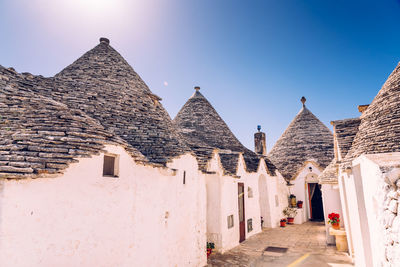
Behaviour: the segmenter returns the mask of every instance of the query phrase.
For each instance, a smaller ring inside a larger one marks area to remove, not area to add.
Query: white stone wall
[[[257,173],[248,173],[245,169],[243,159],[241,158],[238,165],[238,176],[234,177],[227,175],[223,175],[222,165],[220,165],[218,156],[214,155],[213,159],[209,163],[209,171],[214,173],[204,174],[207,188],[207,241],[215,243],[217,250],[222,253],[238,245],[239,241],[238,191],[238,183],[244,183],[245,221],[246,239],[257,233],[261,232],[261,211],[263,208],[267,211],[269,219],[266,226],[271,227],[277,227],[282,216],[282,209],[287,206],[288,189],[282,175],[274,176],[269,176],[265,169],[265,166],[261,166]],[[228,229],[227,219],[228,215],[233,215],[234,221],[234,226]],[[253,230],[248,233],[248,219],[252,219]],[[260,199],[266,200],[264,207],[260,206]],[[259,188],[261,178],[264,183],[264,188]],[[249,197],[249,186],[254,197]]]
[[[333,236],[329,234],[329,229],[331,225],[327,222],[328,220],[328,215],[331,213],[338,213],[340,216],[341,221],[340,222],[341,227],[344,227],[344,222],[342,209],[340,199],[339,187],[338,184],[322,184],[321,188],[322,192],[323,204],[325,222],[326,234],[326,240],[327,244],[335,244],[335,236]]]
[[[395,169],[385,175],[379,175],[375,177],[378,178],[375,197],[371,199],[373,203],[370,217],[376,219],[371,224],[371,231],[373,235],[373,241],[376,241],[376,244],[372,244],[373,250],[377,252],[375,261],[385,266],[398,266],[400,263],[400,188],[400,169]]]
[[[222,167],[215,162],[219,159],[215,156],[210,163],[210,169],[216,174],[204,174],[206,180],[207,194],[207,240],[216,244],[216,250],[222,253],[238,245],[239,241],[238,190],[238,183],[244,183],[245,223],[246,239],[251,236],[261,231],[260,210],[259,203],[258,180],[258,174],[248,173],[243,169],[243,163],[239,164],[239,172],[240,176],[234,177],[227,175],[223,175]],[[228,229],[228,222],[227,217],[233,214],[234,222],[234,226]],[[248,227],[247,222],[248,219],[252,219],[253,230],[250,232],[247,231]],[[249,186],[253,193],[253,197],[249,198],[248,191]]]
[[[270,195],[272,194],[271,185],[272,179],[269,180],[271,181],[267,181],[267,176],[263,174],[261,174],[258,179],[259,201],[260,210],[260,214],[263,218],[263,227],[269,227],[269,228],[273,227],[273,222],[272,218],[273,214],[273,209],[274,207],[272,202],[271,204],[271,200]]]
[[[175,173],[168,169],[137,165],[121,147],[107,146],[107,151],[120,155],[119,166],[119,178],[102,177],[103,155],[98,155],[91,158],[82,159],[77,163],[71,165],[61,177],[17,180],[1,180],[0,189],[0,258],[1,266],[16,266],[21,267],[30,266],[202,266],[206,264],[205,246],[206,216],[206,205],[205,182],[198,174],[196,159],[188,154],[173,161],[169,166],[180,169]],[[182,181],[182,170],[186,170],[186,185]]]
[[[300,171],[295,179],[290,182],[294,184],[290,190],[292,195],[293,193],[296,197],[296,200],[299,201],[299,200],[303,201],[303,209],[305,209],[303,221],[307,221],[311,218],[309,201],[308,188],[308,183],[319,183],[318,177],[321,173],[321,171],[315,164],[311,162],[307,162],[304,167]],[[310,172],[310,167],[312,168]]]
[[[397,167],[393,168],[393,165],[398,166],[396,158],[391,154],[380,154],[382,155],[364,156],[360,157],[353,162],[353,166],[359,166],[364,200],[360,209],[364,209],[367,217],[366,222],[362,222],[363,226],[368,226],[368,229],[363,231],[364,250],[370,248],[372,257],[366,257],[366,261],[372,262],[373,266],[398,266],[400,263],[400,214],[399,206],[400,198],[400,169]],[[358,174],[353,171],[355,178]],[[366,233],[369,233],[367,240]]]
[[[284,179],[281,174],[277,170],[277,176],[271,177],[267,177],[268,190],[269,194],[269,202],[271,206],[272,213],[271,214],[271,228],[279,227],[280,223],[280,219],[284,218],[283,209],[288,206],[289,190]]]
[[[206,183],[207,205],[207,214],[206,218],[207,230],[207,241],[215,244],[215,248],[219,251],[222,246],[222,222],[223,224],[221,213],[221,180],[219,174],[202,174],[205,178]]]
[[[348,214],[344,214],[344,218],[348,223],[349,229],[346,225],[346,234],[351,237],[351,242],[354,252],[354,259],[356,266],[366,266],[365,260],[365,256],[364,247],[362,240],[362,234],[360,222],[360,217],[358,207],[357,195],[356,188],[352,174],[341,173],[343,182],[338,183],[343,187],[343,191],[346,196],[346,202]],[[344,205],[342,202],[342,208]]]

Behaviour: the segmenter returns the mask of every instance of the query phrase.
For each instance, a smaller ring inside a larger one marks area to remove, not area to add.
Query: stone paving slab
[[[265,229],[260,233],[251,237],[236,247],[222,254],[212,254],[208,261],[208,267],[225,266],[238,266],[261,267],[266,266],[270,267],[287,266],[303,256],[305,259],[295,266],[309,267],[342,267],[353,266],[351,258],[345,253],[337,251],[335,246],[327,246],[325,240],[325,228],[323,222],[307,222],[301,225],[289,225],[284,228],[269,228]],[[263,251],[269,246],[282,247],[288,248],[287,253],[280,253]]]

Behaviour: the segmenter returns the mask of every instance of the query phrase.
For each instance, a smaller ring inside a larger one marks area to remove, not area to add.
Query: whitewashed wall
[[[267,180],[269,197],[269,201],[271,208],[271,228],[279,227],[280,223],[280,219],[284,218],[283,209],[288,206],[289,189],[286,184],[286,182],[280,173],[276,171],[277,172],[276,176],[267,176]]]
[[[263,174],[260,174],[258,180],[258,188],[259,192],[258,196],[259,198],[260,214],[263,218],[263,227],[267,227],[271,228],[273,225],[272,215],[274,207],[272,202],[271,204],[270,196],[272,193],[271,185],[267,185],[272,183],[272,179],[269,181],[267,181],[267,176]]]
[[[373,266],[397,266],[400,262],[400,211],[399,207],[400,197],[400,170],[399,166],[400,158],[400,153],[385,153],[387,154],[363,155],[353,161],[353,166],[359,166],[359,174],[353,171],[355,179],[359,176],[359,180],[362,181],[362,191],[364,198],[362,202],[363,207],[359,208],[360,210],[364,209],[367,219],[362,223],[364,227],[363,234],[364,249],[369,249],[373,252],[370,257],[366,257],[365,261],[372,261]]]
[[[239,241],[238,193],[238,183],[244,183],[245,203],[245,221],[246,239],[257,233],[261,232],[261,211],[263,208],[269,212],[264,219],[270,217],[266,222],[268,227],[277,227],[282,216],[282,209],[287,206],[288,191],[286,183],[281,175],[275,176],[271,176],[267,173],[264,165],[261,165],[257,173],[248,173],[245,169],[243,158],[239,159],[237,177],[233,177],[228,175],[223,175],[223,170],[217,154],[215,154],[209,164],[208,171],[213,172],[209,174],[204,174],[207,188],[207,241],[215,243],[217,250],[222,253],[238,245]],[[233,215],[234,219],[234,226],[228,229],[227,219],[228,215]],[[253,230],[248,233],[248,219],[252,219]],[[268,206],[260,207],[260,199],[266,200]],[[253,193],[253,197],[249,197],[249,186]],[[264,188],[259,188],[261,178],[263,182]]]
[[[61,177],[17,180],[1,180],[0,195],[0,261],[2,266],[122,266],[202,266],[206,264],[205,245],[205,221],[206,215],[205,182],[197,173],[197,164],[194,157],[187,155],[175,160],[169,166],[180,169],[176,174],[166,169],[159,169],[135,164],[131,158],[121,147],[107,146],[108,152],[120,155],[120,165],[119,178],[102,177],[103,159],[102,155],[80,160],[78,164],[72,164]],[[186,185],[182,183],[182,169],[187,170]]]
[[[342,210],[342,222],[344,226],[346,233],[347,242],[349,250],[348,249],[349,254],[352,258],[353,260],[354,256],[354,250],[353,239],[352,235],[350,221],[349,223],[350,211],[348,202],[349,198],[348,199],[347,194],[345,186],[345,181],[348,177],[348,175],[339,168],[338,181],[340,198]]]
[[[258,174],[249,173],[244,170],[244,164],[241,159],[238,165],[238,177],[235,177],[223,174],[223,170],[217,154],[215,154],[209,164],[209,171],[214,173],[208,174],[204,174],[206,180],[207,194],[207,240],[216,244],[216,250],[223,253],[239,244],[239,227],[238,204],[238,183],[244,183],[245,221],[246,239],[251,236],[261,231],[260,211],[258,185]],[[228,229],[228,221],[227,217],[233,214],[234,222],[234,226]],[[247,233],[247,219],[252,219],[253,230]],[[249,186],[253,192],[253,197],[249,199],[248,192]]]
[[[344,220],[349,243],[353,245],[354,249],[355,266],[398,266],[400,261],[400,211],[399,207],[400,197],[400,168],[398,168],[400,160],[400,153],[388,153],[386,154],[363,155],[353,160],[351,169],[347,172],[340,171],[339,178],[340,193],[341,201],[344,213]]]
[[[207,206],[207,214],[206,218],[207,230],[207,241],[215,244],[215,248],[220,251],[222,247],[222,222],[223,224],[221,213],[221,180],[219,174],[203,174],[204,178],[206,182]]]
[[[290,190],[292,194],[296,195],[296,200],[299,201],[299,200],[303,201],[303,209],[305,209],[303,221],[307,221],[311,218],[309,201],[308,190],[308,183],[319,183],[318,177],[321,173],[321,171],[315,164],[311,162],[307,162],[298,174],[295,179],[290,182],[294,184]],[[310,172],[310,166],[313,169]]]
[[[359,206],[357,198],[357,193],[356,186],[354,182],[353,174],[344,172],[340,172],[339,176],[344,176],[339,179],[339,185],[345,196],[345,202],[341,201],[343,209],[345,206],[349,213],[344,213],[344,217],[346,228],[346,233],[349,238],[351,238],[350,242],[348,242],[353,248],[354,252],[353,256],[354,258],[354,262],[356,266],[368,266],[365,260],[365,254],[361,226],[359,210]],[[360,188],[357,190],[360,191]]]
[[[335,236],[330,235],[329,233],[329,229],[331,225],[327,222],[329,213],[338,213],[340,216],[341,221],[340,222],[341,227],[344,227],[344,222],[342,209],[340,199],[339,187],[338,184],[322,184],[321,188],[322,192],[323,204],[325,222],[326,234],[326,240],[327,244],[335,244]]]

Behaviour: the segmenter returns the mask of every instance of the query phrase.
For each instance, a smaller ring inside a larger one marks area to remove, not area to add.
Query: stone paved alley
[[[264,229],[263,232],[250,238],[231,250],[223,254],[212,254],[208,261],[208,267],[215,266],[228,266],[232,267],[237,266],[246,266],[253,267],[264,266],[273,267],[288,266],[292,267],[297,266],[309,266],[322,267],[327,266],[338,267],[353,266],[350,258],[347,253],[337,252],[335,246],[327,246],[325,242],[325,230],[323,222],[308,222],[301,225],[289,225],[284,228]],[[267,246],[283,247],[288,249],[286,253],[268,252],[264,251]]]

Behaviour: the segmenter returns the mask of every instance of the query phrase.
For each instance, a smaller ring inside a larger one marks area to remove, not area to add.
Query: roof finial
[[[196,86],[193,88],[197,91],[201,90],[200,89],[200,86]]]
[[[257,129],[259,133],[261,129],[261,125],[257,125]]]
[[[301,101],[303,105],[304,108],[305,106],[306,98],[303,96],[302,95]]]
[[[108,45],[110,42],[108,38],[102,37],[100,39],[100,43],[106,43]]]

